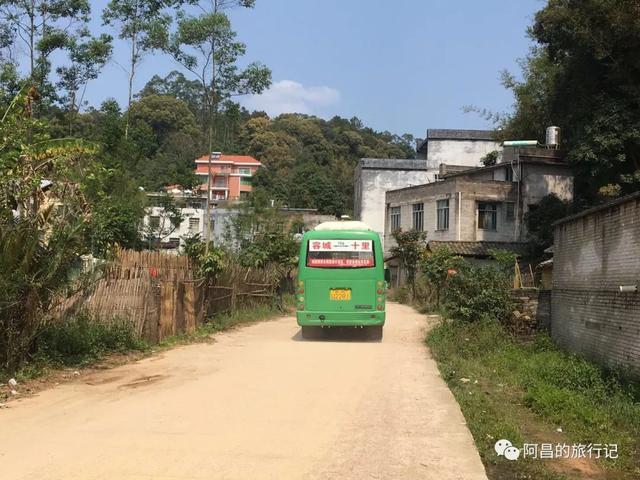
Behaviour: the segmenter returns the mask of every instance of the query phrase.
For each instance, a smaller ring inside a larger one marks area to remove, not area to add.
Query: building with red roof
[[[195,160],[196,166],[196,173],[202,180],[199,190],[206,192],[207,188],[209,175],[211,175],[211,200],[237,200],[242,199],[252,191],[252,178],[258,169],[262,166],[261,162],[250,156],[246,155],[223,155],[218,158],[210,160],[208,155],[201,156]],[[209,172],[208,168],[210,163],[211,168]]]

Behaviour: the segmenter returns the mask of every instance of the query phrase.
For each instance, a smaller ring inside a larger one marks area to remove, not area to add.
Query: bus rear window
[[[309,240],[307,254],[307,267],[324,268],[366,268],[375,266],[375,260],[373,248],[373,242],[370,240]]]

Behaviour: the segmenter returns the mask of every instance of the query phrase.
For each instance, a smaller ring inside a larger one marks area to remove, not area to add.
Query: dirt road
[[[441,378],[422,341],[426,325],[425,318],[404,305],[389,304],[384,340],[380,343],[362,341],[349,335],[321,341],[303,341],[292,317],[258,324],[217,336],[215,343],[181,347],[142,361],[89,376],[80,376],[77,381],[41,393],[36,397],[11,403],[11,408],[0,410],[0,479],[58,480],[89,479],[129,480],[170,479],[446,479],[486,480],[484,470],[456,402]]]

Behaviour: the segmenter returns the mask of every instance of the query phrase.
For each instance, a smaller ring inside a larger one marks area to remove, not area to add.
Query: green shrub
[[[431,291],[435,294],[435,304],[436,308],[440,308],[442,293],[446,286],[452,271],[457,271],[464,266],[464,259],[460,256],[454,254],[449,247],[444,246],[437,248],[431,252],[425,252],[421,261],[420,266],[426,280],[431,287]]]
[[[69,366],[76,365],[83,365],[97,360],[107,352],[124,352],[145,349],[145,343],[138,338],[131,323],[123,319],[115,319],[108,323],[100,322],[85,314],[81,314],[60,322],[51,324],[44,329],[39,336],[36,343],[36,357],[43,362]]]
[[[468,321],[477,321],[483,319],[497,320],[502,321],[508,319],[513,310],[513,301],[511,295],[510,277],[502,270],[489,265],[482,265],[478,266],[466,264],[460,266],[456,274],[449,278],[444,295],[444,307],[447,314],[453,318]]]

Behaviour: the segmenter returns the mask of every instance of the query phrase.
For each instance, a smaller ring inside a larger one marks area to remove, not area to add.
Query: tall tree
[[[49,59],[52,53],[65,47],[75,26],[86,24],[89,18],[90,8],[88,0],[0,0],[0,18],[3,23],[2,30],[4,35],[14,35],[14,39],[20,39],[26,48],[28,57],[30,78],[38,87],[42,91],[50,70],[50,64]]]
[[[237,41],[229,19],[221,10],[234,6],[253,7],[253,1],[228,1],[214,0],[211,5],[211,9],[198,16],[181,14],[178,23],[177,30],[171,37],[165,48],[168,53],[194,75],[202,85],[202,94],[203,110],[208,112],[208,123],[209,151],[212,151],[213,127],[216,116],[222,103],[236,96],[256,93],[260,93],[271,84],[271,70],[259,63],[251,63],[244,69],[239,68],[238,61],[246,52],[245,44]]]
[[[171,18],[165,11],[166,8],[178,5],[181,2],[173,0],[111,0],[103,12],[103,21],[105,25],[112,26],[118,30],[118,37],[129,42],[129,63],[126,69],[128,76],[128,109],[132,102],[134,81],[138,66],[145,53],[166,44]],[[125,122],[125,138],[128,138],[129,128],[129,116],[127,115]]]
[[[204,121],[201,102],[202,98],[202,84],[197,80],[190,80],[181,72],[174,70],[164,77],[155,74],[145,85],[141,91],[136,94],[137,99],[153,95],[169,95],[185,102],[196,117],[202,121]]]
[[[130,116],[132,123],[130,140],[135,146],[135,156],[128,161],[130,169],[135,172],[142,186],[156,190],[169,183],[177,183],[188,187],[197,183],[193,170],[193,160],[197,155],[197,149],[200,144],[200,133],[194,116],[183,101],[167,96],[156,95],[145,97],[131,105]]]
[[[543,133],[543,126],[558,125],[563,128],[563,147],[576,172],[576,191],[580,198],[589,202],[596,201],[598,193],[618,191],[624,193],[640,189],[640,57],[637,53],[640,49],[640,3],[636,1],[606,0],[552,0],[535,15],[534,23],[529,32],[538,45],[529,58],[524,61],[524,77],[521,82],[507,76],[507,86],[514,90],[516,97],[515,111],[504,123],[504,130],[512,135],[533,135],[538,139]],[[535,126],[536,132],[530,132],[530,126]]]
[[[108,62],[112,52],[111,37],[104,34],[98,37],[91,36],[88,30],[84,30],[78,36],[70,37],[67,42],[67,48],[71,64],[60,66],[56,69],[59,76],[58,87],[67,93],[60,100],[66,104],[69,120],[69,134],[72,135],[73,122],[77,109],[81,105],[87,83],[97,77],[101,69]]]

